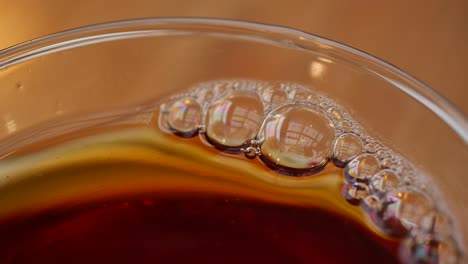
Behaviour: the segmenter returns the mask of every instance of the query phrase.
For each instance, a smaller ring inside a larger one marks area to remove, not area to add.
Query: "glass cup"
[[[46,138],[88,127],[100,126],[115,122],[111,117],[98,114],[131,110],[136,113],[146,106],[199,82],[218,79],[257,79],[267,81],[288,81],[301,83],[314,88],[343,106],[375,137],[407,157],[428,174],[457,221],[460,231],[459,237],[466,249],[468,234],[468,194],[464,188],[468,183],[464,166],[467,160],[468,122],[465,116],[431,88],[395,67],[366,53],[333,41],[292,29],[243,22],[211,19],[166,18],[162,19],[142,19],[107,23],[69,30],[37,39],[0,51],[0,157],[5,160],[17,149]],[[93,120],[82,118],[92,114]]]

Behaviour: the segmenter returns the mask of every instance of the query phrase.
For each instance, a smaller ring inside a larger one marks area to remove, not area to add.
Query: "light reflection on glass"
[[[333,61],[327,58],[323,57],[318,57],[317,59],[322,62],[329,63],[333,63]]]
[[[326,66],[322,63],[317,61],[312,61],[312,63],[310,65],[310,74],[312,78],[316,78],[320,77],[324,74]]]
[[[14,133],[17,129],[17,125],[15,120],[11,119],[5,122],[5,126],[7,130],[8,135],[9,134]]]

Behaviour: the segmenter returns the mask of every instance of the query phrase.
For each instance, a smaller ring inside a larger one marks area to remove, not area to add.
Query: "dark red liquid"
[[[286,206],[256,201],[198,195],[184,196],[167,196],[162,195],[101,203],[65,209],[58,209],[28,218],[18,218],[0,222],[0,263],[168,263],[378,263],[398,263],[396,256],[396,244],[379,238],[346,219],[319,210]]]

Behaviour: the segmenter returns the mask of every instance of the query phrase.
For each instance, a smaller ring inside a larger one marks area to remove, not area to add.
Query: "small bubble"
[[[352,130],[351,124],[347,121],[342,121],[338,123],[337,128],[342,131],[345,132],[351,132]]]
[[[331,153],[334,136],[334,130],[330,120],[322,113],[310,107],[298,104],[290,104],[279,107],[267,116],[257,137],[260,143],[261,159],[269,166],[289,174],[303,174],[311,172],[321,168],[326,164]]]
[[[328,112],[329,115],[333,120],[340,121],[344,119],[343,112],[338,108],[334,106],[332,107],[330,107],[327,112]]]
[[[409,167],[405,165],[404,165],[397,167],[397,173],[403,176],[409,175],[412,174],[413,171],[412,168]]]
[[[344,196],[346,200],[350,203],[354,205],[358,205],[361,201],[362,199],[366,198],[369,194],[369,190],[367,185],[363,183],[356,182],[350,185],[346,184],[344,188]]]
[[[245,156],[250,159],[252,159],[256,157],[257,155],[258,150],[256,148],[252,147],[247,147],[246,149],[242,149],[242,152],[243,150]]]
[[[458,264],[461,260],[461,254],[454,239],[450,237],[440,240],[437,239],[429,234],[424,234],[420,235],[407,237],[401,244],[400,251],[400,256],[403,262],[408,263],[423,263],[446,264]]]
[[[311,97],[311,91],[305,90],[307,89],[296,88],[295,89],[291,89],[290,94],[290,98],[297,102],[307,102]]]
[[[403,180],[403,182],[407,185],[412,186],[410,185],[415,185],[416,183],[416,177],[415,179],[414,175],[406,175]]]
[[[329,106],[329,108],[332,104],[335,105],[331,100],[325,97],[321,97],[321,102],[323,102]]]
[[[373,195],[369,195],[362,199],[362,200],[361,204],[362,208],[372,216],[373,215],[379,210],[381,204],[381,200],[377,196]]]
[[[199,102],[208,103],[215,98],[215,92],[211,89],[207,88],[199,90],[195,93],[196,98],[197,98],[201,101]]]
[[[319,105],[320,108],[324,110],[325,110],[329,107],[329,103],[327,102],[321,102]]]
[[[380,163],[378,159],[374,156],[370,154],[362,154],[351,161],[346,165],[344,174],[347,181],[351,183],[356,181],[363,182],[367,182],[370,177],[380,171]]]
[[[164,113],[168,113],[168,107],[166,103],[162,103],[159,108],[160,108],[160,112]]]
[[[167,115],[166,120],[168,127],[176,133],[182,136],[187,137],[191,137],[195,135],[198,131],[199,126],[201,121],[202,112],[202,108],[198,102],[194,98],[186,97],[187,98],[182,98],[176,101],[167,109],[168,113],[161,112],[160,115]]]
[[[365,134],[364,136],[364,130],[363,132],[362,128],[358,127],[352,127],[352,132],[357,135],[361,137],[361,139],[365,140],[366,138]]]
[[[278,105],[287,101],[287,93],[278,86],[269,86],[265,88],[264,88],[262,92],[261,93],[263,99],[268,103],[274,105]]]
[[[397,161],[396,161],[393,159],[389,157],[382,159],[381,164],[383,167],[388,168],[392,168],[397,166]]]
[[[453,224],[450,218],[446,215],[438,211],[434,211],[423,217],[420,228],[424,232],[433,234],[439,238],[444,238],[448,236],[452,233]]]
[[[371,153],[376,153],[381,147],[378,143],[372,142],[369,143],[365,145],[365,150]]]
[[[355,135],[350,133],[346,133],[337,138],[334,145],[333,152],[333,162],[338,166],[344,166],[348,162],[354,158],[362,153],[362,142],[360,138]]]
[[[380,159],[383,159],[389,156],[390,155],[386,150],[382,149],[381,149],[376,152],[376,156]]]
[[[255,136],[259,129],[262,122],[264,109],[263,104],[257,94],[253,92],[242,91],[233,91],[229,93],[210,104],[207,110],[205,122],[206,130],[206,137],[210,143],[226,151],[232,151],[237,152],[251,140]]]
[[[393,171],[389,170],[382,170],[370,179],[369,184],[370,187],[373,192],[373,193],[380,194],[384,193],[388,191],[394,191],[400,184],[400,179]]]
[[[215,84],[213,88],[213,93],[217,95],[221,95],[226,92],[233,88],[233,84],[232,84],[228,82],[219,82]]]
[[[315,105],[318,105],[320,102],[320,98],[317,94],[313,93],[307,98],[307,102],[311,103]]]
[[[383,226],[385,230],[394,235],[400,236],[405,234],[412,229],[419,226],[425,216],[433,210],[433,201],[425,194],[419,191],[411,189],[405,189],[397,191],[391,191],[386,194],[380,214]]]

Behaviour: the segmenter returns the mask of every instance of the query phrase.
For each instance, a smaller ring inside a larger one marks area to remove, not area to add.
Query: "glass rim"
[[[209,32],[213,35],[235,37],[249,40],[253,40],[305,51],[320,48],[327,51],[331,55],[337,55],[355,63],[371,73],[383,79],[413,98],[439,117],[464,143],[468,143],[468,118],[445,97],[426,84],[394,65],[366,52],[336,41],[292,28],[244,21],[215,18],[173,17],[169,18],[146,18],[115,21],[84,26],[51,34],[31,40],[0,50],[0,71],[17,64],[40,56],[83,46],[110,41],[133,38],[155,36],[180,35],[190,35]]]

